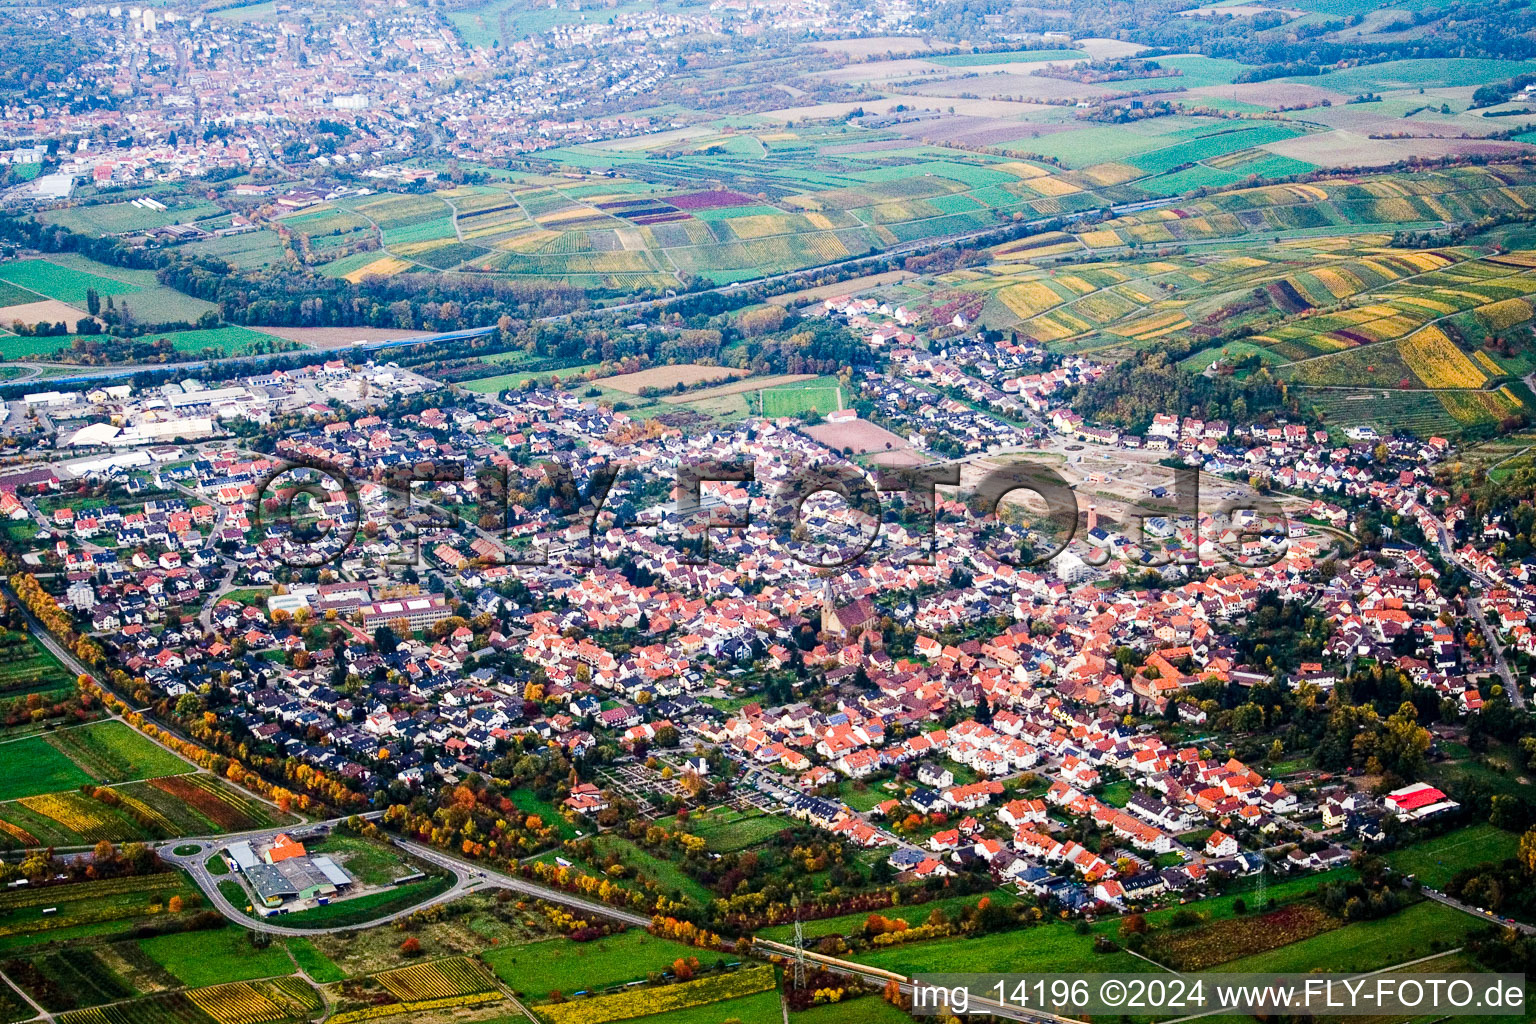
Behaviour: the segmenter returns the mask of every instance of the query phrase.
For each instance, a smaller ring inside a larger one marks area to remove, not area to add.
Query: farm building
[[[269,865],[275,865],[288,859],[306,856],[307,851],[303,845],[285,833],[277,835],[272,844],[264,853],[264,858]]]
[[[312,857],[300,855],[286,858],[274,865],[256,864],[245,870],[245,874],[260,902],[268,908],[277,907],[290,900],[304,900],[335,895],[342,889],[351,885],[353,880],[346,871],[327,856]]]
[[[228,845],[225,850],[226,857],[237,871],[247,874],[251,868],[261,864],[249,841],[242,841]]]

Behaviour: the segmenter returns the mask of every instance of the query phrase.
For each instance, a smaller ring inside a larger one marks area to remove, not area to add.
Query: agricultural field
[[[184,985],[195,987],[286,975],[292,972],[293,966],[283,946],[274,943],[263,948],[256,948],[251,942],[252,931],[229,925],[218,929],[168,934],[139,940],[140,949]]]
[[[158,283],[152,271],[126,269],[102,264],[73,253],[50,254],[46,259],[27,259],[0,264],[0,323],[9,324],[18,319],[25,323],[65,321],[72,330],[78,320],[86,316],[88,291],[95,290],[104,305],[109,296],[118,307],[128,309],[138,323],[191,322],[217,308],[211,303],[187,295]],[[59,338],[8,338],[0,354],[7,358],[49,354],[68,342]]]
[[[637,930],[630,930],[586,943],[578,943],[562,938],[518,946],[498,947],[484,951],[483,958],[502,981],[515,992],[533,1001],[545,1000],[553,991],[569,994],[584,990],[598,990],[646,977],[648,972],[666,970],[677,958],[698,955],[696,949]]]
[[[144,341],[168,340],[176,351],[201,355],[207,354],[217,357],[294,349],[299,347],[265,333],[237,325],[229,325],[209,329],[165,332],[156,332],[143,336]]]
[[[1182,191],[1196,182],[1157,183],[1157,175],[1194,164],[1209,186],[1231,184],[1250,174],[1299,173],[1311,165],[1275,158],[1259,147],[1298,136],[1305,130],[1280,121],[1247,123],[1197,117],[1172,117],[1149,126],[1090,126],[1012,143],[1025,158],[970,152],[849,124],[750,127],[724,122],[688,132],[567,147],[546,152],[552,173],[519,172],[487,184],[450,188],[428,195],[379,194],[338,200],[278,219],[278,229],[305,242],[312,259],[335,248],[355,248],[320,265],[321,272],[354,281],[409,272],[446,272],[550,280],[613,293],[663,289],[696,278],[723,285],[857,257],[910,242],[982,231],[1008,222],[1093,209],[1132,196],[1124,182],[1147,178],[1137,196]],[[962,55],[931,66],[938,72],[991,63],[998,54]],[[1064,160],[1064,168],[1026,158],[1036,153]],[[698,181],[722,183],[702,190]]]
[[[191,773],[194,767],[173,753],[161,747],[120,721],[109,721],[76,728],[59,729],[48,737],[48,742],[64,753],[100,782],[115,783]]]
[[[179,871],[148,875],[80,882],[39,888],[9,891],[0,895],[0,950],[13,950],[36,942],[121,930],[138,919],[165,913],[165,907],[174,896],[191,905],[199,890]],[[42,913],[47,907],[57,907],[55,913]]]
[[[607,1022],[688,1010],[773,990],[775,986],[774,968],[764,965],[747,967],[732,973],[711,976],[657,988],[641,989],[598,996],[585,1000],[548,1004],[541,1007],[541,1013],[552,1024],[603,1024]]]
[[[88,291],[94,289],[103,297],[129,295],[140,291],[139,286],[105,274],[67,266],[61,261],[31,259],[0,265],[0,280],[31,291],[41,296],[84,308]],[[113,269],[102,266],[103,271]]]
[[[262,981],[215,985],[183,991],[162,993],[139,999],[61,1013],[55,1019],[66,1024],[264,1024],[278,1024],[309,1019],[323,1007],[320,997],[308,983],[296,978],[281,977]]]
[[[400,1002],[415,1002],[485,992],[496,991],[497,979],[484,965],[467,957],[457,957],[399,968],[372,976],[374,980]]]
[[[58,661],[28,634],[8,633],[0,639],[0,700],[8,700],[33,694],[55,699],[74,691],[75,680]]]
[[[182,802],[222,831],[245,831],[299,820],[292,815],[287,815],[253,797],[238,790],[209,775],[198,774],[156,778],[147,784]]]
[[[7,769],[0,781],[0,799],[9,800],[70,789],[93,782],[93,777],[67,755],[42,737],[32,736],[5,743],[3,750]]]
[[[1387,855],[1387,861],[1395,870],[1416,875],[1421,884],[1435,888],[1444,888],[1459,871],[1492,862],[1496,863],[1517,854],[1519,837],[1515,834],[1485,823],[1464,828],[1396,850]]]

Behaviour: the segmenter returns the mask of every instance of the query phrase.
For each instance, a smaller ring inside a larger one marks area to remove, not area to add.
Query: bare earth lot
[[[783,374],[749,379],[699,391],[663,397],[662,401],[669,404],[684,404],[748,392],[770,387],[813,379],[818,375],[811,374]],[[663,370],[670,371],[689,370],[688,366],[658,368],[624,376],[632,378]],[[719,371],[727,375],[736,375],[746,371],[710,367],[690,367],[696,369]],[[604,386],[625,390],[612,383],[623,378],[609,378],[602,381]],[[644,386],[667,386],[667,380],[659,384],[653,381]],[[673,375],[669,382],[674,382],[679,378]],[[712,379],[701,376],[698,380]]]
[[[1207,97],[1219,99],[1230,99],[1268,107],[1289,106],[1326,101],[1340,105],[1349,97],[1335,91],[1308,84],[1275,82],[1268,82],[1196,87],[1187,91],[1186,97]]]
[[[17,321],[29,325],[45,322],[50,323],[65,322],[73,334],[76,323],[87,315],[83,311],[56,300],[44,300],[0,308],[0,326],[6,327]]]
[[[1265,145],[1261,148],[1280,155],[1307,161],[1325,167],[1376,166],[1390,164],[1413,157],[1430,158],[1457,155],[1488,155],[1530,152],[1531,146],[1515,142],[1468,139],[1441,139],[1419,138],[1399,140],[1385,139],[1372,139],[1350,132],[1337,131],[1308,135]]]
[[[836,423],[824,423],[802,428],[804,432],[820,443],[838,450],[851,447],[855,454],[866,454],[872,452],[911,452],[910,447],[904,439],[888,430],[866,420],[856,419],[848,422]]]
[[[669,388],[680,382],[689,387],[698,383],[737,377],[747,372],[741,369],[693,364],[681,364],[656,367],[632,373],[605,378],[601,382],[603,386],[630,394],[638,394],[645,388]],[[711,392],[700,392],[691,397],[698,398]],[[673,396],[679,400],[686,401],[689,396]]]
[[[815,43],[816,48],[832,52],[841,52],[856,60],[873,56],[882,57],[887,53],[909,53],[930,50],[934,47],[919,38],[913,37],[871,37],[820,41]]]

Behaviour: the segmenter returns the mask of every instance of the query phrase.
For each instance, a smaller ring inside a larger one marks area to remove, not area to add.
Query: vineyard
[[[0,637],[0,699],[7,699],[37,693],[53,696],[63,696],[74,689],[74,680],[52,656],[46,652],[29,636],[23,633],[7,633]]]
[[[323,1006],[317,994],[307,983],[295,978],[279,978],[265,981],[243,982],[162,994],[106,1006],[73,1010],[57,1015],[56,1024],[275,1024],[279,1022],[308,1020]]]
[[[374,979],[402,1002],[415,1002],[496,990],[496,981],[485,966],[466,957],[455,958],[413,965],[374,975]]]
[[[23,798],[18,802],[25,808],[57,823],[79,842],[92,843],[105,839],[113,841],[137,837],[141,832],[141,828],[101,804],[77,792],[63,792]]]
[[[78,728],[61,729],[51,734],[47,740],[99,781],[111,783],[187,773],[195,770],[188,763],[139,734],[123,722],[109,721]]]
[[[179,873],[168,873],[81,882],[6,893],[0,900],[0,938],[18,935],[35,935],[54,930],[135,918],[149,914],[152,906],[163,908],[174,897],[180,897],[188,906],[193,903],[196,892]],[[57,912],[45,915],[42,910],[56,906]]]
[[[390,1003],[340,1012],[329,1018],[329,1024],[350,1024],[400,1015],[424,1013],[437,1010],[481,1006],[504,999],[500,992],[485,992],[413,1002]]]
[[[234,791],[211,776],[198,774],[156,778],[150,785],[187,805],[222,830],[239,831],[265,827],[274,823],[270,809],[260,802]]]
[[[769,990],[775,987],[773,967],[758,966],[727,974],[660,987],[640,987],[618,994],[538,1006],[538,1013],[551,1024],[600,1024],[701,1006]]]

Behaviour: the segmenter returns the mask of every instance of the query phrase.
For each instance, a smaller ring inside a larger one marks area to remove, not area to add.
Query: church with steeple
[[[851,604],[840,606],[836,602],[830,580],[824,580],[821,597],[821,629],[823,633],[845,639],[855,630],[872,628],[878,624],[880,616],[878,610],[870,598],[864,597]]]

